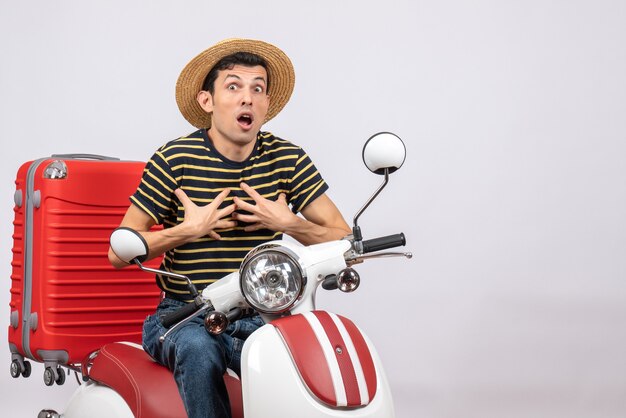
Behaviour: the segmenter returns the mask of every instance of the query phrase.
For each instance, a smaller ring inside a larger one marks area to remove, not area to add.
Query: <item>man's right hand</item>
[[[215,230],[236,227],[236,221],[224,219],[230,216],[235,209],[234,204],[222,209],[218,209],[230,192],[229,188],[224,190],[210,204],[203,206],[196,205],[180,188],[174,192],[183,205],[185,213],[183,222],[173,227],[154,231],[149,231],[155,223],[153,218],[137,206],[131,203],[120,225],[131,228],[141,233],[148,245],[149,251],[147,259],[151,259],[158,256],[171,249],[207,235],[216,240],[222,239]],[[122,261],[109,248],[109,260],[118,269],[128,264]]]

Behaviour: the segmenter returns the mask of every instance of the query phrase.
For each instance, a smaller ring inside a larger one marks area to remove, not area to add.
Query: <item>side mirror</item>
[[[404,143],[397,135],[389,132],[379,132],[368,139],[364,145],[362,154],[363,160],[368,169],[374,173],[384,175],[384,180],[382,184],[357,213],[354,218],[353,223],[353,229],[354,245],[357,252],[362,253],[363,249],[362,236],[361,230],[358,224],[358,219],[362,214],[385,187],[389,180],[389,174],[394,172],[403,165],[406,155],[406,149]]]
[[[363,160],[368,169],[374,173],[384,175],[387,168],[389,174],[394,172],[402,166],[405,160],[406,154],[406,149],[402,140],[395,134],[388,132],[380,132],[370,137],[364,145],[362,154]]]
[[[148,253],[148,246],[144,238],[136,231],[132,229],[124,227],[120,227],[113,231],[110,237],[110,242],[111,248],[118,258],[125,262],[130,263],[137,261],[140,263],[146,260]]]

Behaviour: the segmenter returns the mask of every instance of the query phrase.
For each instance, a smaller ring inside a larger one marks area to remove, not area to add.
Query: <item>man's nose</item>
[[[245,89],[242,94],[242,99],[241,97],[242,103],[242,105],[251,105],[252,103],[252,95],[250,91],[246,89]]]

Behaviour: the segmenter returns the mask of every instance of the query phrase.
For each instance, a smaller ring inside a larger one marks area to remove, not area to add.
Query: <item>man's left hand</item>
[[[246,231],[254,231],[262,229],[268,229],[277,232],[285,232],[297,217],[289,208],[285,194],[281,193],[276,201],[272,201],[263,197],[254,189],[245,183],[241,183],[241,189],[250,197],[254,200],[255,204],[248,203],[237,197],[233,199],[237,208],[251,213],[246,215],[234,212],[231,218],[250,224],[243,229]]]

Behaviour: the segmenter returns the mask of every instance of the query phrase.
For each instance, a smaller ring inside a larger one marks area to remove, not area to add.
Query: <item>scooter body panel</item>
[[[83,418],[87,417],[94,418],[135,418],[130,408],[119,394],[109,387],[90,381],[80,386],[74,393],[68,403],[61,418]]]
[[[372,357],[376,371],[377,387],[376,392],[367,405],[355,408],[330,407],[313,394],[303,381],[283,338],[278,330],[272,324],[267,324],[250,336],[244,345],[242,356],[242,387],[244,406],[244,414],[246,418],[265,418],[271,416],[296,416],[300,418],[345,417],[363,418],[376,417],[394,417],[393,402],[390,389],[379,358],[373,346],[367,337],[363,335]]]

